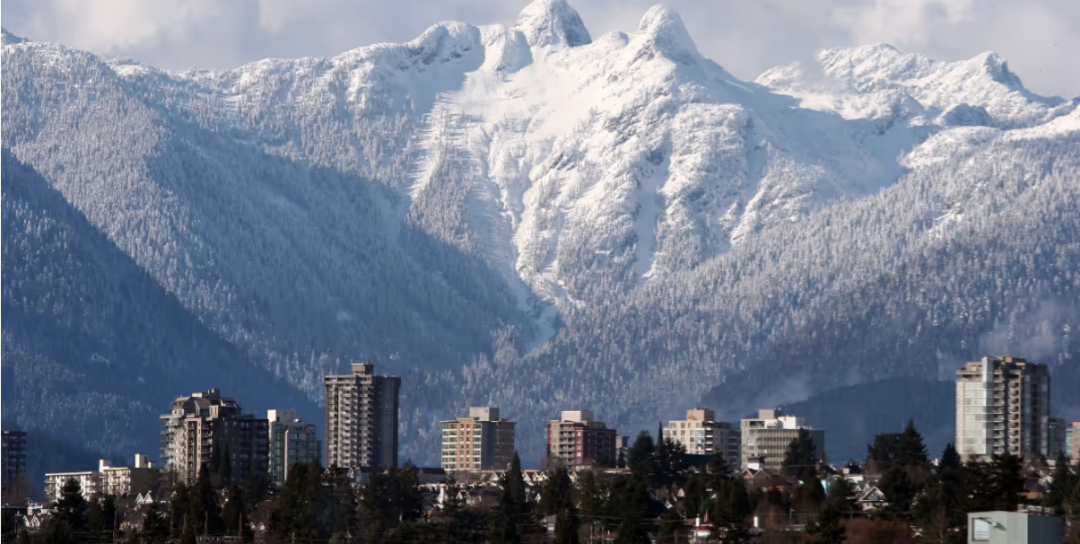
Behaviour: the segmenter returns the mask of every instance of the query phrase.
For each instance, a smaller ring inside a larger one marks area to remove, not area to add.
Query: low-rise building
[[[1015,544],[1058,543],[1063,541],[1064,531],[1062,518],[1050,515],[1046,512],[1033,513],[1024,511],[1017,512],[1005,511],[969,512],[967,543],[972,544]]]
[[[271,484],[278,487],[284,486],[290,468],[297,463],[306,465],[321,458],[321,442],[318,438],[315,423],[301,421],[294,410],[267,410],[269,443],[268,470]]]
[[[443,469],[449,471],[473,471],[494,469],[505,470],[511,464],[515,450],[515,422],[500,418],[499,409],[495,407],[470,407],[469,416],[441,422],[442,434],[441,464]]]
[[[785,452],[792,440],[798,437],[799,431],[805,429],[809,434],[815,446],[815,459],[822,463],[826,462],[824,431],[807,426],[803,419],[793,416],[784,416],[779,410],[761,409],[757,418],[741,419],[741,467],[745,468],[752,462],[760,463],[761,468],[781,469]]]
[[[670,421],[668,426],[663,429],[663,436],[681,444],[685,447],[687,453],[693,455],[712,455],[718,452],[722,454],[730,466],[735,468],[740,466],[740,452],[741,434],[738,429],[733,429],[731,423],[716,421],[714,410],[697,408],[687,411],[686,420]]]
[[[616,444],[617,433],[615,429],[608,429],[603,422],[593,420],[593,413],[589,410],[575,410],[561,412],[561,420],[550,421],[547,426],[547,456],[549,461],[561,464],[569,468],[581,468],[597,465],[612,465],[617,461]]]
[[[118,497],[141,494],[150,490],[154,477],[155,467],[146,454],[136,454],[134,467],[114,467],[109,460],[99,460],[98,472],[90,471],[51,473],[45,474],[45,493],[46,503],[55,502],[62,494],[63,486],[72,479],[79,483],[82,495],[88,499],[110,495]]]

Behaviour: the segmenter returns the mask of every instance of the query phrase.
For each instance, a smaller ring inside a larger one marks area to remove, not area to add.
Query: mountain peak
[[[651,48],[668,57],[681,62],[689,62],[700,55],[681,18],[672,8],[664,4],[658,4],[649,9],[641,19],[638,29],[638,36],[644,37]]]
[[[18,36],[16,36],[5,29],[0,28],[0,33],[2,33],[2,45],[5,45],[21,43],[28,41],[26,39]]]
[[[564,0],[535,0],[522,10],[518,18],[515,28],[524,34],[530,46],[536,47],[547,46],[568,46],[572,47],[591,43],[591,38],[578,13]]]

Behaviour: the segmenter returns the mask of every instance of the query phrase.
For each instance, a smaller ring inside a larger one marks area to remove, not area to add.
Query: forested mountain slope
[[[296,407],[309,418],[319,415],[314,404],[297,390],[257,365],[211,331],[127,255],[118,248],[40,176],[4,150],[2,163],[3,273],[2,306],[3,332],[3,417],[24,427],[47,429],[60,436],[78,438],[97,451],[158,453],[159,414],[167,413],[169,403],[179,395],[216,387],[239,397],[245,409],[253,413],[282,403]]]
[[[126,381],[91,378],[68,396],[79,404],[91,394],[135,399],[115,425],[161,411],[172,395],[200,388],[171,376],[190,370],[249,403],[320,403],[322,375],[368,357],[384,372],[403,375],[402,455],[436,463],[438,421],[476,403],[494,403],[522,424],[518,442],[530,461],[542,453],[541,424],[564,408],[587,407],[628,433],[677,414],[696,398],[732,417],[761,404],[798,400],[820,390],[898,375],[934,378],[971,357],[1007,352],[1055,363],[1076,347],[1079,101],[1036,96],[994,55],[942,63],[881,45],[823,51],[819,69],[785,65],[745,83],[700,54],[676,13],[660,5],[646,12],[635,32],[593,36],[565,0],[536,0],[512,26],[439,22],[411,43],[367,46],[325,59],[267,60],[225,71],[163,71],[126,59],[105,60],[60,45],[28,42],[3,33],[3,147],[20,166],[4,174],[4,204],[35,211],[4,233],[4,334],[18,385],[32,396],[64,372],[85,376],[92,354],[115,361],[88,339],[45,346],[88,304],[108,305],[124,319],[88,319],[96,342],[129,342],[122,360],[154,369],[168,395]],[[66,261],[121,268],[166,302],[126,292]],[[69,236],[90,237],[76,245],[38,242],[35,231],[61,209]],[[17,176],[51,194],[46,204],[7,192]],[[184,316],[184,324],[125,331],[145,315]],[[99,429],[44,420],[33,424],[90,440]],[[244,388],[249,374],[302,395]],[[134,425],[124,431],[124,450],[149,439]],[[8,274],[9,253],[36,265]],[[181,350],[195,333],[209,352]]]

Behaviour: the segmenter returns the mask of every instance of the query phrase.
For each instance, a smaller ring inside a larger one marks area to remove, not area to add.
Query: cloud
[[[269,57],[329,56],[372,43],[409,41],[438,20],[460,20],[475,24],[512,23],[526,0],[407,0],[393,3],[380,0],[34,0],[3,0],[4,28],[37,41],[55,41],[108,56],[127,56],[164,68],[227,68]],[[681,14],[700,51],[740,77],[749,79],[774,66],[798,60],[807,61],[820,48],[883,42],[943,60],[966,59],[991,49],[1010,60],[1011,67],[1035,93],[1080,96],[1080,72],[1072,68],[1080,54],[1080,2],[1071,0],[785,0],[673,0],[668,2]],[[572,0],[594,37],[613,30],[633,31],[640,17],[656,0]]]

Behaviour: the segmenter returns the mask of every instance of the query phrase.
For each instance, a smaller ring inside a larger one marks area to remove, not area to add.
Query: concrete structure
[[[827,462],[825,451],[825,430],[811,428],[800,418],[793,416],[783,416],[779,410],[761,409],[757,418],[741,419],[741,453],[740,468],[747,468],[751,462],[758,463],[761,468],[776,469],[781,468],[785,452],[791,441],[798,437],[799,429],[807,429],[815,446],[816,459],[820,462]]]
[[[499,418],[499,409],[495,407],[472,407],[469,411],[469,416],[441,422],[442,438],[441,465],[447,471],[472,471],[494,469],[505,470],[510,466],[515,450],[515,423]]]
[[[62,489],[68,480],[76,480],[79,484],[82,495],[86,498],[90,498],[100,496],[100,482],[99,473],[92,471],[79,471],[81,472],[47,473],[45,476],[45,486],[44,495],[46,504],[50,504],[58,500],[62,495]]]
[[[4,499],[8,499],[8,494],[18,483],[19,478],[26,473],[26,433],[22,431],[2,431],[2,450],[0,450],[0,458],[2,458],[2,490]]]
[[[73,479],[79,482],[82,495],[88,499],[110,495],[117,497],[142,494],[149,491],[152,483],[155,467],[146,454],[136,454],[134,467],[114,467],[109,460],[100,459],[97,472],[89,471],[58,473],[46,473],[45,478],[45,493],[46,503],[54,502],[61,496],[63,487],[69,479]]]
[[[279,487],[284,486],[290,468],[294,463],[308,464],[312,461],[320,459],[322,446],[318,437],[315,423],[301,421],[294,410],[267,410],[269,444],[268,467],[270,484]]]
[[[621,457],[624,462],[628,458],[630,445],[629,436],[621,436],[617,435],[615,443],[616,453],[616,461]]]
[[[715,411],[698,408],[687,411],[686,420],[671,421],[663,431],[664,438],[669,438],[680,443],[685,447],[688,454],[699,455],[712,455],[717,452],[722,453],[730,466],[734,468],[740,466],[740,454],[741,434],[739,430],[733,429],[731,423],[715,421]]]
[[[956,401],[956,448],[962,459],[986,458],[994,454],[1010,454],[1028,458],[1036,458],[1041,455],[1050,456],[1050,378],[1046,365],[1032,363],[1016,357],[985,357],[980,361],[967,363],[958,373]]]
[[[582,468],[595,465],[612,465],[617,461],[616,443],[617,433],[615,429],[608,429],[603,422],[594,421],[591,410],[562,411],[560,420],[550,421],[547,426],[547,456],[550,462],[560,463],[569,468]]]
[[[1063,539],[1063,525],[1061,517],[1024,512],[990,511],[988,512],[968,513],[967,542],[971,544],[1026,544],[1061,543]]]
[[[1066,431],[1066,454],[1074,463],[1080,461],[1080,420],[1071,422]]]
[[[352,363],[352,375],[329,375],[324,378],[327,402],[326,423],[326,461],[328,465],[344,468],[397,466],[398,444],[398,420],[399,396],[401,380],[397,377],[375,375],[372,362]]]
[[[172,404],[170,413],[162,416],[162,456],[166,469],[174,472],[180,480],[190,485],[196,482],[201,467],[208,464],[216,449],[229,457],[231,481],[243,483],[251,473],[267,474],[268,468],[268,420],[243,414],[240,404],[233,398],[221,396],[219,390],[211,389],[205,392],[177,398]]]
[[[1046,455],[1047,459],[1055,459],[1060,455],[1067,455],[1067,433],[1069,424],[1064,418],[1053,416],[1048,418],[1048,449]]]

